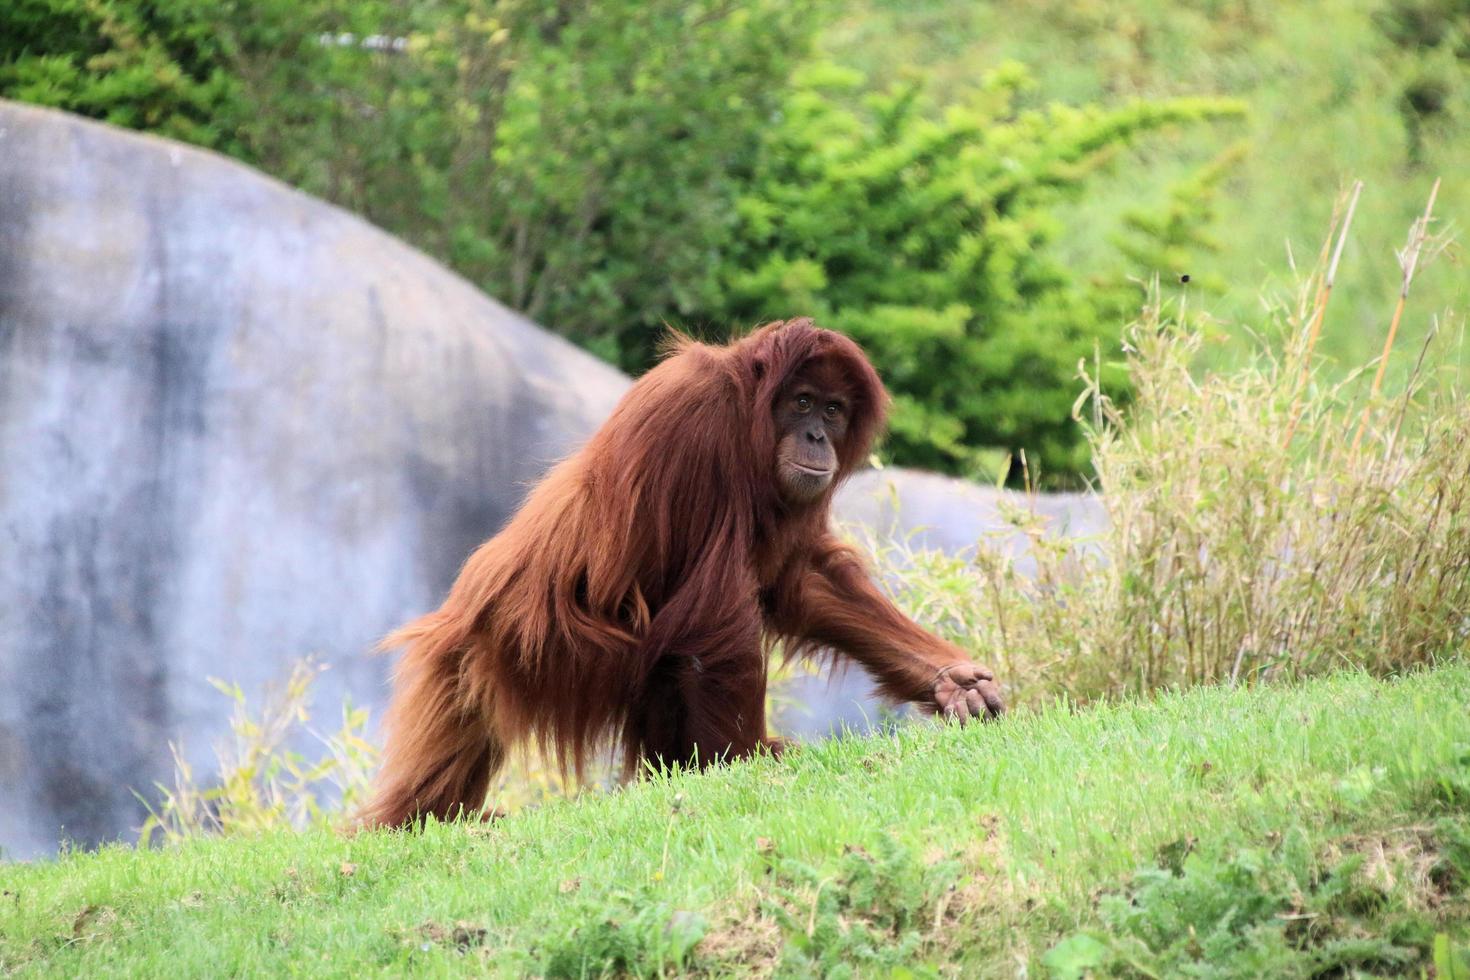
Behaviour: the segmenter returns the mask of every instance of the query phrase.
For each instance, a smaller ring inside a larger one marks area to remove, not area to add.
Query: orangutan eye
[[[812,406],[812,399],[808,396],[802,395],[797,397],[796,402],[796,406],[799,411],[804,413],[810,410]]]
[[[824,411],[827,418],[834,419],[840,414],[840,406],[836,403],[828,403],[825,407]]]

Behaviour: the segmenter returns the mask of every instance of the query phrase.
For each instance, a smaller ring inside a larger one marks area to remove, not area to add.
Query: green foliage
[[[814,25],[813,4],[775,1],[578,3],[554,8],[508,0],[458,0],[384,11],[376,31],[406,37],[406,51],[387,58],[350,50],[359,72],[337,91],[328,118],[349,106],[372,125],[338,117],[328,130],[314,118],[303,148],[278,147],[276,173],[348,206],[447,261],[493,295],[630,368],[646,365],[664,320],[693,316],[716,295],[719,254],[729,236],[740,171],[748,167],[791,68],[802,55]]]
[[[1470,117],[1470,3],[1465,0],[1393,0],[1375,12],[1375,21],[1391,43],[1401,51],[1408,66],[1396,83],[1400,86],[1399,107],[1408,136],[1410,160],[1423,164],[1428,146],[1451,140]]]
[[[1224,278],[1211,268],[1210,258],[1223,252],[1224,244],[1217,235],[1218,198],[1221,184],[1247,154],[1248,144],[1239,141],[1224,150],[1212,161],[1170,188],[1163,207],[1131,207],[1123,213],[1124,231],[1115,237],[1115,244],[1128,262],[1130,273],[1145,281],[1154,276],[1191,285],[1191,292],[1205,291],[1207,295],[1219,294],[1228,288]]]
[[[1076,198],[1103,164],[1142,134],[1169,126],[1238,115],[1242,104],[1223,99],[1182,99],[1114,108],[1060,106],[1021,112],[1016,103],[1030,78],[1014,63],[986,74],[965,101],[938,109],[915,83],[851,104],[864,88],[861,76],[828,64],[801,71],[777,125],[768,134],[749,190],[740,201],[741,224],[726,276],[730,292],[723,320],[739,324],[805,311],[861,340],[874,357],[897,401],[888,445],[896,460],[932,468],[975,472],[981,446],[1025,451],[1050,473],[1078,474],[1086,465],[1086,446],[1070,414],[1079,361],[1103,351],[1111,390],[1122,392],[1124,375],[1114,368],[1120,328],[1142,295],[1105,259],[1092,270],[1068,270],[1045,248],[1066,229],[1058,204]],[[1213,188],[1223,166],[1175,195],[1179,216],[1160,230],[1164,247],[1183,248],[1182,227]],[[1130,272],[1145,279],[1158,267],[1140,262]],[[1154,229],[1140,219],[1135,229],[1149,238]]]
[[[1304,267],[1316,253],[1337,191],[1359,178],[1367,185],[1332,303],[1344,327],[1323,339],[1333,379],[1375,354],[1400,284],[1389,257],[1437,177],[1445,179],[1439,198],[1454,219],[1470,192],[1470,61],[1462,57],[1470,33],[1464,0],[1286,0],[1232,4],[1215,0],[1035,0],[851,0],[820,39],[823,52],[888,86],[918,76],[945,102],[961,98],[973,83],[978,68],[1016,59],[1031,67],[1037,83],[1022,99],[1023,110],[1061,102],[1115,104],[1130,98],[1157,100],[1201,93],[1226,93],[1244,100],[1252,111],[1239,127],[1198,127],[1154,137],[1121,154],[1111,174],[1091,182],[1086,196],[1068,209],[1069,228],[1052,250],[1070,266],[1087,266],[1110,254],[1118,220],[1140,206],[1157,215],[1170,209],[1168,188],[1240,141],[1248,148],[1211,205],[1219,251],[1194,250],[1186,265],[1161,267],[1164,279],[1184,272],[1213,290],[1198,304],[1217,319],[1216,333],[1245,334],[1258,322],[1262,277],[1285,268],[1289,252]],[[1424,337],[1432,311],[1466,308],[1470,278],[1461,274],[1418,285],[1404,339],[1412,346]],[[1207,364],[1238,364],[1244,347],[1212,343],[1201,352]],[[1412,93],[1428,77],[1428,100]]]
[[[146,6],[93,0],[12,0],[0,8],[0,96],[61,108],[133,128],[144,129],[207,146],[228,145],[228,126],[242,110],[240,85],[226,68],[226,47],[208,26],[210,16],[225,6],[218,0],[159,0]]]
[[[170,0],[141,7],[98,0],[21,0],[0,10],[0,95],[50,105],[226,150],[303,189],[348,207],[439,257],[509,304],[630,367],[645,367],[664,319],[697,318],[718,296],[720,255],[731,233],[735,200],[792,68],[806,53],[819,5],[811,0],[573,2],[551,5],[515,0],[433,0],[427,3],[332,0]]]

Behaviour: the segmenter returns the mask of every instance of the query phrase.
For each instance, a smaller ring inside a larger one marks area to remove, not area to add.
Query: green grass
[[[422,832],[341,837],[323,832],[193,840],[163,851],[116,847],[39,864],[0,866],[0,971],[23,975],[339,975],[400,972],[595,975],[606,972],[822,975],[998,975],[1103,972],[1308,975],[1326,969],[1390,972],[1427,970],[1438,942],[1441,976],[1465,949],[1470,902],[1470,665],[1455,663],[1385,683],[1354,672],[1294,686],[1198,689],[1144,703],[1018,713],[1004,723],[961,730],[920,723],[881,737],[829,741],[771,760],[647,781],[624,791],[551,804],[489,825],[435,825]]]

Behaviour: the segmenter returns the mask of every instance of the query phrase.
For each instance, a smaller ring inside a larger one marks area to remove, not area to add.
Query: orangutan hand
[[[973,718],[987,719],[1000,716],[1006,710],[992,672],[971,662],[959,662],[940,669],[934,683],[933,696],[936,712],[947,719],[952,718],[963,724]]]

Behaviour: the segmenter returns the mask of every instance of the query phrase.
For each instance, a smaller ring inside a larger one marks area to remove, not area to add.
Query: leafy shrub
[[[664,320],[697,316],[716,296],[720,255],[729,237],[736,197],[793,66],[804,56],[814,24],[815,4],[777,0],[579,3],[550,6],[506,0],[447,0],[433,5],[383,6],[374,31],[406,38],[406,50],[389,57],[346,48],[337,57],[356,60],[357,74],[343,76],[300,127],[310,136],[302,148],[279,147],[274,173],[348,206],[446,261],[506,303],[630,368],[645,367]],[[272,84],[269,97],[291,98],[285,86]]]
[[[935,110],[916,83],[866,100],[863,111],[849,105],[864,86],[860,75],[827,64],[801,71],[777,125],[768,133],[750,188],[739,202],[741,221],[726,273],[729,294],[722,319],[737,324],[806,311],[861,340],[874,357],[897,401],[887,447],[903,463],[973,473],[982,466],[981,447],[1024,450],[1051,474],[1078,475],[1086,466],[1087,448],[1070,410],[1078,363],[1102,350],[1108,392],[1120,397],[1126,380],[1116,366],[1118,332],[1143,295],[1114,262],[1083,273],[1066,268],[1046,248],[1065,228],[1057,203],[1075,197],[1113,154],[1143,134],[1163,127],[1241,114],[1241,104],[1221,99],[1180,99],[1115,108],[1054,106],[1020,112],[1016,100],[1030,80],[1013,64],[987,74],[968,101]],[[1132,274],[1145,278],[1157,270],[1158,252],[1207,244],[1180,231],[1195,226],[1224,168],[1178,188],[1167,220],[1133,215]]]
[[[1375,204],[1356,219],[1344,277],[1333,299],[1338,328],[1322,339],[1321,351],[1351,366],[1375,354],[1382,337],[1372,329],[1392,304],[1397,283],[1390,264],[1377,262],[1400,244],[1403,224],[1419,210],[1431,180],[1443,176],[1445,202],[1470,200],[1470,169],[1462,165],[1470,147],[1470,25],[1466,0],[1330,0],[1308,3],[1222,3],[1217,0],[1034,0],[1024,3],[962,3],[955,0],[852,0],[822,38],[822,50],[886,83],[917,73],[946,100],[971,85],[977,68],[1015,59],[1032,67],[1038,82],[1026,104],[1105,102],[1130,97],[1153,99],[1212,92],[1228,93],[1249,103],[1250,117],[1240,126],[1194,128],[1177,136],[1150,139],[1120,156],[1111,176],[1091,183],[1084,201],[1064,212],[1072,222],[1058,248],[1074,266],[1105,256],[1116,216],[1141,203],[1159,201],[1162,182],[1177,180],[1239,139],[1249,146],[1218,201],[1220,252],[1194,253],[1188,266],[1159,269],[1222,283],[1224,292],[1207,300],[1225,332],[1260,323],[1259,285],[1293,249],[1299,261],[1319,239],[1335,191],[1348,175],[1364,178]],[[1466,276],[1442,276],[1417,288],[1428,309],[1465,308]],[[1238,366],[1237,345],[1211,344],[1204,357]],[[1427,321],[1404,339],[1417,346]]]
[[[215,33],[201,27],[222,8],[218,0],[164,0],[144,6],[88,0],[14,0],[0,8],[0,96],[61,108],[132,128],[145,129],[206,146],[228,146],[228,125],[242,111],[240,83],[226,70],[227,50]]]
[[[1006,519],[1031,541],[1037,572],[1025,575],[998,540],[982,540],[967,559],[886,548],[883,574],[899,601],[923,621],[995,662],[1020,700],[1054,697],[1059,688],[1080,699],[1215,682],[1238,683],[1311,674],[1351,665],[1386,675],[1465,648],[1470,634],[1470,404],[1449,383],[1423,384],[1444,361],[1445,330],[1422,348],[1410,382],[1392,398],[1366,389],[1366,367],[1339,384],[1326,384],[1311,353],[1312,319],[1321,295],[1320,278],[1306,284],[1297,303],[1278,306],[1251,366],[1192,375],[1203,327],[1179,304],[1152,301],[1128,336],[1127,357],[1136,397],[1126,410],[1109,400],[1095,377],[1085,395],[1092,403],[1086,426],[1111,529],[1098,540],[1071,542],[1048,538],[1042,519],[1021,505],[1009,508]]]

